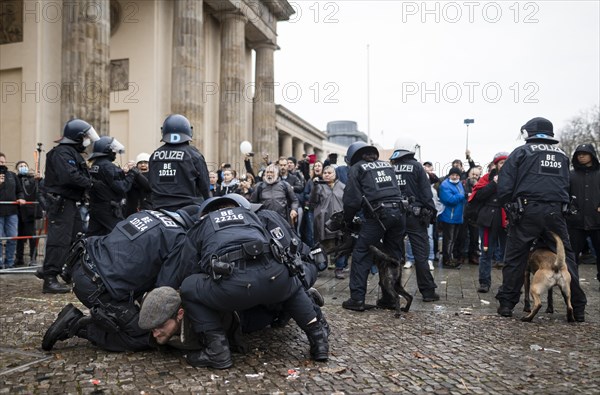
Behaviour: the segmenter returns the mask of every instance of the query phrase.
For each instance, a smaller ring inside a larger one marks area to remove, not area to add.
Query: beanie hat
[[[148,293],[144,299],[140,310],[138,323],[140,328],[146,330],[150,330],[161,326],[168,320],[174,316],[181,304],[181,299],[176,290],[170,287],[164,286],[155,289]]]
[[[508,152],[499,152],[494,155],[493,162],[494,164],[498,164],[499,161],[507,159],[509,154]]]
[[[451,167],[449,171],[448,176],[453,175],[451,174],[456,174],[460,176],[462,172],[461,171],[460,169],[455,167]]]

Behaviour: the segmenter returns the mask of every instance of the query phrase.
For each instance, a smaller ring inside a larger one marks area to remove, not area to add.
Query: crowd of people
[[[409,142],[399,137],[391,158],[380,158],[377,148],[360,141],[349,146],[343,165],[333,153],[323,163],[314,156],[269,158],[265,153],[257,164],[252,153],[245,155],[243,171],[227,163],[210,172],[202,154],[191,143],[193,135],[189,121],[180,114],[167,116],[162,127],[162,145],[151,154],[141,153],[122,168],[113,162],[124,147],[112,136],[99,137],[92,126],[79,118],[67,121],[58,144],[47,153],[45,175],[33,174],[25,161],[16,162],[17,175],[6,168],[6,156],[0,152],[0,201],[15,203],[0,206],[0,236],[33,235],[33,221],[47,213],[48,231],[43,265],[37,274],[43,281],[43,293],[70,293],[72,281],[74,293],[91,312],[88,316],[69,303],[45,334],[42,348],[50,351],[56,342],[76,335],[110,351],[141,350],[165,344],[188,350],[189,364],[223,369],[232,366],[231,352],[245,349],[239,332],[251,332],[269,326],[282,326],[293,318],[309,339],[311,357],[317,361],[327,361],[329,326],[321,310],[323,299],[313,287],[319,270],[333,269],[336,280],[349,276],[350,297],[341,305],[346,309],[364,312],[368,274],[375,272],[370,246],[376,245],[414,271],[424,303],[440,300],[432,272],[437,268],[455,270],[466,264],[479,265],[479,293],[490,292],[492,267],[502,268],[503,279],[496,296],[499,302],[498,315],[509,316],[519,300],[528,253],[533,242],[552,230],[565,241],[575,320],[584,322],[586,299],[578,280],[577,262],[587,248],[595,252],[600,281],[600,167],[594,146],[589,143],[577,146],[571,161],[557,145],[551,121],[534,117],[521,128],[527,143],[512,152],[497,152],[485,169],[475,164],[467,150],[468,170],[458,158],[444,177],[438,177],[431,162],[419,163]],[[342,239],[342,231],[326,225],[335,212],[343,212],[344,229],[360,223],[351,256],[328,254]],[[24,265],[24,241],[7,240],[2,266]],[[395,297],[383,289],[377,307],[395,310]],[[29,239],[30,261],[35,261],[36,241]],[[86,160],[82,155],[92,140],[92,151]],[[517,213],[507,209],[518,203]]]

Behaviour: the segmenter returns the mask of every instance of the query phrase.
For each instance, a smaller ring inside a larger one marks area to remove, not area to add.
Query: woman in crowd
[[[313,230],[314,240],[324,246],[334,245],[333,241],[339,236],[340,232],[331,232],[324,226],[334,212],[343,210],[343,204],[342,200],[344,192],[345,185],[336,179],[336,174],[334,166],[328,166],[323,169],[323,181],[313,181],[314,185],[311,191],[309,203],[312,208],[314,222],[314,226]],[[344,279],[343,271],[345,264],[345,257],[339,257],[335,263],[335,277],[339,279]]]
[[[315,180],[322,180],[323,170],[323,163],[316,160],[311,171],[311,177],[306,183],[303,194],[304,196],[303,201],[307,203],[304,208],[306,221],[303,221],[301,238],[306,244],[312,247],[315,243],[313,233],[314,216],[309,201],[312,190],[314,186]]]
[[[456,242],[460,226],[463,222],[463,210],[466,199],[463,186],[460,181],[461,173],[460,169],[456,167],[452,167],[449,172],[448,176],[441,184],[439,188],[439,199],[444,204],[445,208],[441,215],[439,215],[438,220],[442,224],[443,232],[443,246],[442,250],[443,264],[443,268],[452,269],[459,269],[461,265],[459,261],[453,256],[454,247]]]
[[[24,198],[27,202],[38,202],[38,204],[27,204],[19,206],[18,215],[18,236],[33,236],[35,233],[35,220],[42,218],[43,214],[40,205],[39,180],[29,168],[27,162],[23,161],[18,161],[15,167],[17,171],[17,178],[23,190]],[[25,239],[18,239],[16,245],[16,250],[15,265],[20,266],[25,266],[24,255],[24,248],[26,241]],[[29,249],[29,254],[30,260],[29,265],[34,265],[37,253],[36,247],[37,243],[37,239],[28,239]]]
[[[251,173],[247,173],[239,177],[239,181],[238,188],[233,192],[240,195],[244,197],[249,200],[255,187],[254,178]]]

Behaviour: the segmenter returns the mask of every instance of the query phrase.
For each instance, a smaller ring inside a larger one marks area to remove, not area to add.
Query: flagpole
[[[371,132],[370,121],[370,46],[368,43],[366,47],[367,51],[367,132],[368,140],[367,142],[370,146],[372,143],[370,130]]]

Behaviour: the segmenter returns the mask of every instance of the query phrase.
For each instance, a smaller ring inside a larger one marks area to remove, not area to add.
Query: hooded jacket
[[[568,217],[567,220],[569,227],[588,230],[593,229],[600,229],[600,213],[598,210],[600,207],[600,164],[594,147],[590,144],[582,144],[577,147],[572,158],[573,169],[570,175],[570,195],[576,197],[575,202],[575,208],[577,208],[577,213]],[[589,153],[592,157],[592,166],[588,167],[578,163],[577,155],[582,152]]]

